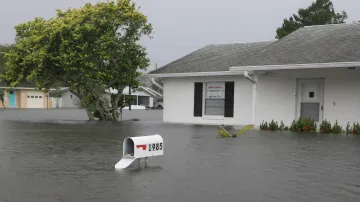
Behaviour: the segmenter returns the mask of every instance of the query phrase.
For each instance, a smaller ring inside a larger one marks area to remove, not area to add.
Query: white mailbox
[[[128,137],[124,139],[123,144],[123,157],[115,166],[116,169],[122,169],[127,167],[131,165],[131,163],[137,159],[145,158],[147,160],[148,157],[157,156],[163,155],[164,151],[164,144],[163,139],[160,135],[156,134],[156,135],[145,136],[135,137]]]

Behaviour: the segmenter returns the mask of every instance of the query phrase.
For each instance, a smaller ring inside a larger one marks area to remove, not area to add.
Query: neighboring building
[[[59,96],[57,97],[53,96],[51,97],[52,101],[52,107],[55,108],[79,108],[80,106],[80,102],[79,98],[70,92],[68,88],[63,88],[58,92]]]
[[[4,103],[5,108],[51,108],[52,106],[52,101],[53,100],[49,99],[48,94],[44,91],[35,89],[34,85],[28,84],[24,84],[13,88],[7,87],[4,83],[0,88],[5,90]],[[4,108],[1,102],[0,104],[0,108]]]
[[[252,123],[258,126],[263,120],[268,121],[274,120],[283,122],[289,126],[294,119],[301,117],[310,117],[320,122],[325,119],[332,122],[338,121],[344,127],[349,120],[351,124],[360,120],[360,23],[349,24],[325,25],[304,27],[279,40],[275,41],[252,43],[213,45],[206,46],[146,75],[150,77],[161,77],[164,81],[164,121],[169,122],[199,124],[220,124],[243,125]]]
[[[144,108],[145,110],[145,106],[149,107],[153,107],[154,103],[154,99],[163,95],[147,87],[140,86],[136,91],[134,88],[130,94],[136,98],[132,104],[132,105],[134,109],[139,108]],[[55,93],[61,95],[57,97],[53,96],[52,95],[51,100],[52,104],[52,108],[76,108],[80,107],[80,101],[78,97],[70,92],[68,88],[62,88],[59,92]],[[108,90],[106,95],[105,95],[110,102],[110,93],[117,93],[117,90]],[[129,95],[129,88],[127,87],[123,90],[123,94],[128,95]],[[141,106],[142,107],[137,107],[137,106]]]
[[[123,90],[123,94],[127,96],[131,95],[132,96],[136,97],[135,98],[131,106],[133,110],[134,109],[144,109],[147,107],[153,108],[154,106],[154,100],[157,98],[162,97],[162,94],[159,93],[155,91],[148,87],[140,86],[136,89],[132,89],[131,93],[129,93],[129,87],[127,87]],[[112,90],[114,89],[107,91],[110,93],[117,93],[117,90]],[[108,94],[108,98],[110,99],[110,94]],[[128,109],[128,107],[123,108],[126,109]]]

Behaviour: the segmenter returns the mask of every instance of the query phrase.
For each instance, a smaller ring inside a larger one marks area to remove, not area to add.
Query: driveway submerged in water
[[[265,132],[261,131],[249,132],[238,138],[216,139],[216,126],[202,126],[160,123],[162,111],[137,111],[125,112],[124,119],[141,118],[139,122],[108,123],[86,122],[86,113],[82,110],[65,110],[10,110],[0,111],[0,201],[153,201],[237,201],[355,201],[360,199],[360,138],[355,136],[345,136]],[[138,168],[136,162],[128,169],[121,171],[114,171],[114,165],[120,160],[122,153],[122,140],[128,136],[152,135],[158,133],[164,137],[164,156],[149,158],[149,168]]]

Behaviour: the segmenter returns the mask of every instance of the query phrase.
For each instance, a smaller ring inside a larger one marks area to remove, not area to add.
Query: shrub
[[[269,129],[272,131],[278,131],[279,130],[279,126],[277,121],[272,120],[269,125]]]
[[[260,130],[268,130],[269,127],[267,122],[262,121],[262,123],[260,125]]]
[[[345,132],[346,134],[350,134],[351,132],[351,127],[349,122],[348,121]]]
[[[316,132],[317,125],[314,120],[310,119],[312,118],[308,118],[304,119],[300,118],[296,121],[294,119],[289,129],[293,132]]]
[[[331,123],[325,119],[326,120],[323,120],[320,126],[320,132],[323,133],[331,133],[332,131]]]
[[[338,126],[338,122],[336,120],[335,123],[332,128],[332,130],[331,128],[332,133],[337,134],[339,134],[343,132],[342,128],[339,124]]]
[[[357,121],[356,125],[355,123],[353,123],[353,127],[351,132],[353,132],[351,133],[355,135],[356,134],[360,134],[360,125]]]
[[[285,126],[282,120],[280,123],[279,129],[280,131],[284,131],[285,130]]]

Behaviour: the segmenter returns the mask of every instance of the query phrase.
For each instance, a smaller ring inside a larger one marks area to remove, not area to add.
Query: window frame
[[[202,116],[203,118],[218,119],[220,118],[223,119],[225,118],[225,86],[227,81],[225,80],[216,80],[214,81],[203,81],[203,91],[202,108]],[[224,110],[223,114],[219,115],[210,115],[206,114],[206,102],[207,84],[209,83],[222,83],[224,86],[223,92],[224,94],[224,99],[223,97],[224,103],[223,110]]]

